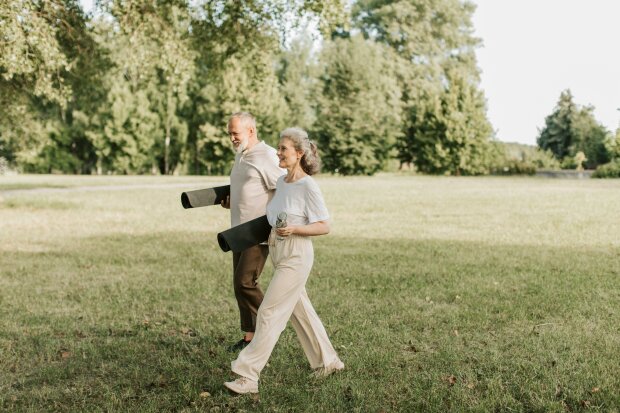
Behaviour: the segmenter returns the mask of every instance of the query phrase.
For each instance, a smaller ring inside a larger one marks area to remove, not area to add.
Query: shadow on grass
[[[3,200],[0,193],[0,209],[6,208],[7,209],[17,209],[40,210],[44,210],[48,209],[53,210],[62,210],[79,209],[79,204],[73,202],[49,200],[34,198],[19,198]]]
[[[54,184],[36,183],[0,183],[0,192],[8,191],[6,192],[15,191],[29,190],[36,189],[54,189],[67,188],[67,185]]]
[[[494,246],[475,242],[353,239],[333,236],[315,240],[316,264],[308,285],[309,294],[348,370],[323,382],[308,381],[309,368],[290,328],[283,335],[262,377],[261,400],[229,397],[220,384],[231,377],[228,363],[235,357],[224,349],[239,337],[236,305],[231,287],[231,255],[219,251],[212,233],[178,233],[137,236],[118,235],[58,244],[56,253],[1,253],[0,369],[9,373],[0,380],[0,408],[10,410],[109,410],[160,411],[188,409],[224,410],[247,409],[266,411],[284,407],[289,410],[335,411],[424,410],[555,410],[566,407],[577,411],[591,405],[609,409],[620,401],[613,391],[620,383],[614,369],[620,362],[617,352],[619,316],[618,309],[620,268],[620,251],[520,246]],[[265,287],[272,274],[269,265],[261,280]]]

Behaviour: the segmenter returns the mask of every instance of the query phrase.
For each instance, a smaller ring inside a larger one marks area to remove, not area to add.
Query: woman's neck
[[[285,178],[286,183],[291,183],[303,178],[304,177],[308,175],[303,171],[303,170],[299,164],[296,164],[296,165],[286,170],[288,170],[287,175]]]

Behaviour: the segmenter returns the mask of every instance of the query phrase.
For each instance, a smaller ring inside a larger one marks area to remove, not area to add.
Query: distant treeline
[[[512,160],[496,141],[486,114],[486,101],[480,89],[475,50],[481,42],[474,36],[471,18],[475,5],[459,0],[355,1],[351,7],[348,0],[302,0],[204,1],[170,0],[101,0],[92,16],[85,14],[77,0],[10,0],[0,3],[0,106],[0,166],[26,172],[104,173],[228,174],[233,154],[226,132],[227,116],[238,110],[250,111],[258,118],[260,138],[274,145],[279,131],[293,125],[305,128],[318,143],[325,171],[343,174],[372,174],[394,164],[414,168],[422,173],[464,175],[502,172]],[[539,163],[559,164],[583,151],[589,168],[614,158],[613,140],[607,131],[601,131],[605,157],[583,124],[580,134],[565,138],[564,118],[587,125],[591,110],[572,106],[578,114],[558,115],[556,124],[548,123],[549,134],[542,130],[538,145],[552,152],[541,152]]]

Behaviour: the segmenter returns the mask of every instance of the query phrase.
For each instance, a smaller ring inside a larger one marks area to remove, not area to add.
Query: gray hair
[[[250,113],[248,112],[239,111],[241,112],[237,112],[233,113],[229,118],[228,123],[229,125],[232,120],[233,119],[238,118],[240,121],[244,126],[253,127],[256,132],[257,132],[256,121],[255,117]]]
[[[318,154],[316,144],[310,140],[306,131],[297,127],[284,129],[280,134],[280,139],[286,138],[290,140],[297,151],[302,151],[303,153],[300,164],[305,173],[309,175],[313,175],[319,172],[320,168],[320,158]]]

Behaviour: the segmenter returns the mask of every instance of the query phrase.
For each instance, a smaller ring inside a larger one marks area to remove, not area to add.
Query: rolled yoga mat
[[[214,205],[219,205],[230,193],[230,185],[226,185],[217,187],[185,192],[181,193],[181,203],[185,209],[192,208]]]
[[[261,243],[267,241],[271,230],[269,223],[266,216],[263,216],[231,228],[218,234],[217,237],[220,248],[225,252],[232,250],[234,252],[240,252],[248,248]]]

